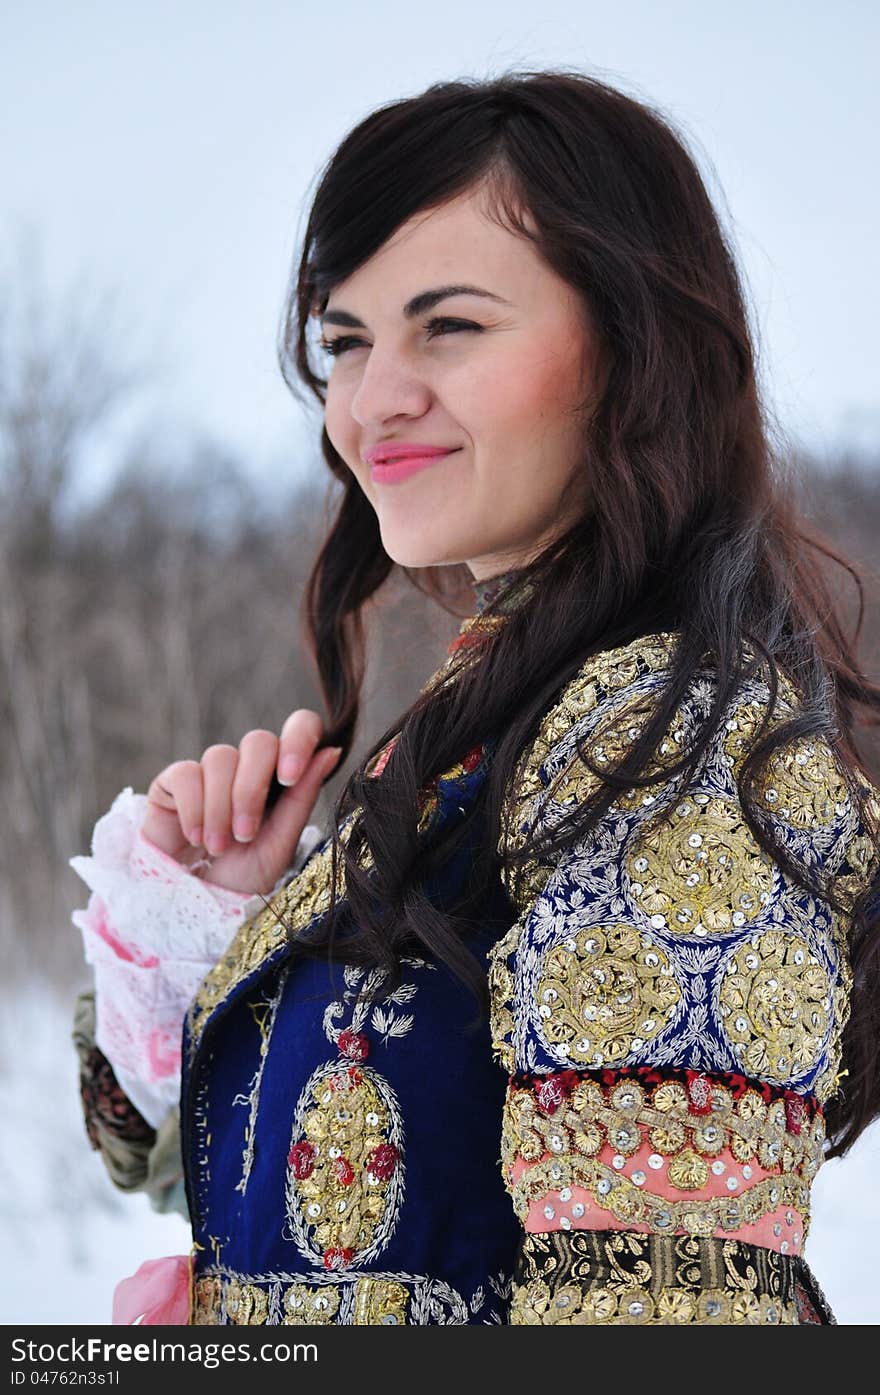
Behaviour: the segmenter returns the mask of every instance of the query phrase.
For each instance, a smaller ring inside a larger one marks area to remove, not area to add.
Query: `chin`
[[[394,562],[403,567],[410,568],[421,568],[448,564],[448,558],[429,549],[396,548],[392,549],[386,547],[385,550]]]
[[[383,535],[382,542],[385,551],[394,562],[403,567],[414,568],[442,565],[453,565],[466,558],[467,552],[460,554],[446,546],[433,542],[419,542],[411,538],[403,539],[386,539]]]

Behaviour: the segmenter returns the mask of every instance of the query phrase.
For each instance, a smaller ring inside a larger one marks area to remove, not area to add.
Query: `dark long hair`
[[[852,734],[857,717],[880,722],[880,693],[855,657],[865,597],[862,578],[799,514],[794,478],[771,434],[758,391],[741,276],[693,157],[664,114],[579,71],[541,70],[441,83],[373,111],[344,138],[320,176],[282,319],[278,351],[287,386],[325,401],[326,381],[311,363],[310,312],[324,310],[331,289],[365,262],[411,216],[481,187],[499,223],[533,242],[547,263],[580,294],[600,337],[608,372],[602,398],[583,434],[583,468],[590,478],[589,501],[581,517],[517,574],[506,620],[451,681],[423,694],[389,725],[340,793],[334,809],[333,891],[343,870],[348,906],[334,896],[320,937],[298,948],[383,967],[388,987],[397,986],[401,955],[420,950],[450,966],[487,1006],[485,975],[468,944],[487,886],[525,860],[556,850],[594,830],[621,787],[651,784],[650,760],[708,650],[718,671],[714,706],[690,750],[653,780],[696,769],[748,667],[747,644],[768,672],[772,705],[739,775],[743,815],[757,842],[801,885],[826,898],[848,926],[854,984],[844,1037],[842,1082],[825,1108],[832,1155],[845,1152],[880,1109],[876,1045],[880,1023],[880,880],[852,900],[793,861],[754,803],[766,762],[779,747],[806,736],[829,743],[853,800],[865,811],[865,771]],[[498,842],[507,784],[549,705],[590,655],[651,632],[679,631],[667,684],[654,714],[616,771],[595,771],[598,789],[558,829],[500,860]],[[352,748],[365,664],[363,610],[398,565],[384,552],[374,508],[323,430],[322,456],[343,488],[305,592],[304,617],[327,708],[327,742]],[[460,826],[433,842],[418,836],[419,792],[490,735],[496,744],[476,808]],[[485,835],[476,839],[470,881],[453,905],[441,907],[425,890],[426,879],[475,827],[477,809]],[[472,578],[462,565],[403,569],[412,584],[459,615]],[[831,561],[846,569],[860,592],[856,636],[847,638],[824,567]],[[794,719],[771,722],[780,669],[795,683],[802,700]],[[400,733],[380,779],[366,777],[363,766]],[[337,834],[345,816],[354,816],[346,839]]]

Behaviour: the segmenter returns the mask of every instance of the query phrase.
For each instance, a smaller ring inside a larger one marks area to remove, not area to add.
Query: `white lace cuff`
[[[126,787],[96,824],[92,835],[92,857],[74,856],[69,863],[92,891],[86,909],[72,912],[72,921],[82,932],[86,959],[95,971],[96,1043],[109,1061],[121,1087],[148,1122],[156,1129],[179,1099],[182,1027],[185,1012],[204,976],[224,952],[238,927],[262,908],[264,899],[229,890],[204,881],[156,846],[141,832],[148,799]],[[317,825],[305,826],[291,866],[278,880],[273,893],[296,875],[325,834]]]

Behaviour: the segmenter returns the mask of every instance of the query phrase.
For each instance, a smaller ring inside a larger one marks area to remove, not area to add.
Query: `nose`
[[[432,396],[430,386],[413,370],[413,366],[398,356],[388,353],[381,355],[373,347],[370,352],[356,390],[351,398],[350,409],[353,417],[362,427],[374,429],[396,416],[419,417],[428,409]]]

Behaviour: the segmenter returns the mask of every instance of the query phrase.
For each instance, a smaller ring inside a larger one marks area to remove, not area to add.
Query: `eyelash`
[[[435,337],[433,331],[440,326],[452,326],[458,330],[481,331],[483,327],[474,323],[447,317],[436,317],[427,322],[427,329],[431,338]],[[360,342],[354,336],[338,336],[330,340],[323,338],[319,340],[320,347],[332,356],[336,357],[347,351],[350,345]]]

